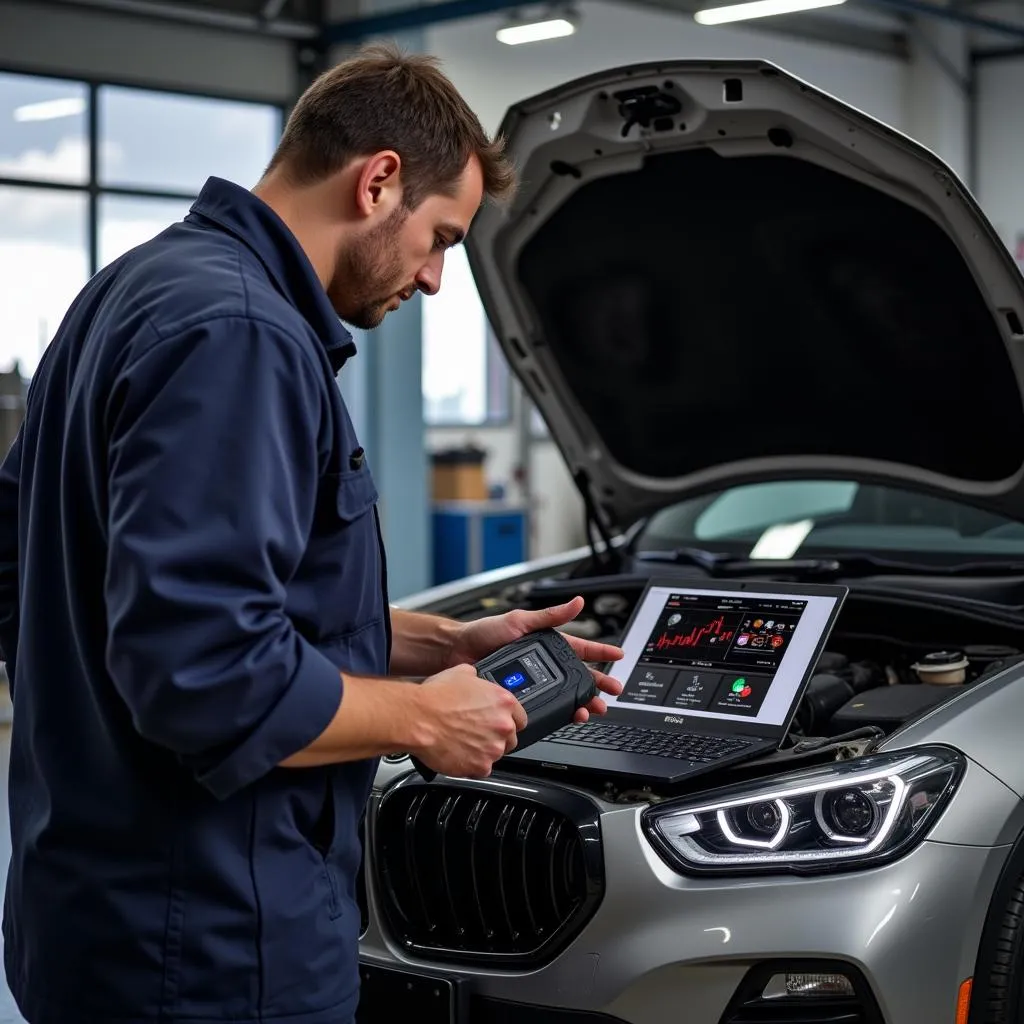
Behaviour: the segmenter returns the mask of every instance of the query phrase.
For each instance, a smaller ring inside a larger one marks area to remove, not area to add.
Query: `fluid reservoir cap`
[[[963,683],[966,677],[965,672],[970,663],[962,651],[948,650],[929,653],[911,667],[918,675],[922,682],[938,684]]]

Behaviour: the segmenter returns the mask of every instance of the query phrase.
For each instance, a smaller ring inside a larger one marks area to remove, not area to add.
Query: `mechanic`
[[[390,609],[373,478],[334,379],[355,348],[339,320],[369,330],[418,290],[433,295],[440,285],[445,250],[461,241],[482,201],[507,196],[515,179],[506,157],[432,60],[374,47],[324,73],[295,105],[272,163],[253,191],[211,177],[186,218],[95,275],[74,302],[32,380],[25,422],[0,471],[0,643],[11,681],[14,711],[9,788],[13,852],[4,914],[5,966],[12,993],[30,1024],[137,1024],[142,1022],[344,1024],[353,1018],[358,996],[358,828],[380,755],[410,750],[439,773],[485,777],[525,724],[521,706],[502,689],[477,678],[470,663],[534,628],[564,625],[581,611],[582,601],[534,613],[516,612],[463,625]],[[590,661],[615,660],[619,649],[574,639],[578,654]],[[615,693],[619,684],[597,672],[600,689]],[[599,697],[579,717],[605,709]]]

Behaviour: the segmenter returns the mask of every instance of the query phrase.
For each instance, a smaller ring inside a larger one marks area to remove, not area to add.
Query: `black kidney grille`
[[[455,959],[475,958],[527,959],[544,953],[555,943],[578,932],[600,894],[600,882],[585,854],[580,824],[564,811],[527,799],[466,787],[435,785],[411,785],[395,790],[383,800],[376,821],[374,862],[383,911],[393,932],[406,946]]]

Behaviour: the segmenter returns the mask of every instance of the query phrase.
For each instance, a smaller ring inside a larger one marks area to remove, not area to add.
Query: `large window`
[[[17,365],[23,375],[30,377],[72,299],[94,272],[172,223],[183,218],[208,175],[218,175],[249,187],[258,179],[269,160],[281,130],[283,111],[271,105],[0,72],[0,372]]]
[[[510,377],[507,363],[490,327],[475,285],[464,248],[458,245],[447,253],[440,292],[423,302],[422,322],[424,422],[430,426],[486,426],[506,423],[510,415]]]
[[[211,173],[248,186],[255,183],[268,162],[280,135],[281,113],[277,107],[106,86],[99,89],[98,116],[100,131],[99,178],[100,186],[195,195]]]
[[[249,186],[257,180],[269,160],[282,128],[283,109],[270,105],[105,84],[0,72],[0,373],[16,366],[29,378],[73,298],[93,273],[172,223],[182,219],[208,176],[215,175]],[[511,387],[507,364],[487,321],[462,247],[447,256],[442,290],[423,304],[423,418],[429,426],[489,426],[509,422]]]

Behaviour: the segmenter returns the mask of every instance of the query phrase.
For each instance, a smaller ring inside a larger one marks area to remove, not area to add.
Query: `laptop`
[[[780,748],[848,593],[846,586],[781,584],[773,581],[686,581],[658,577],[647,582],[620,643],[625,657],[611,666],[608,673],[624,682],[622,694],[607,698],[608,713],[583,724],[572,724],[502,759],[510,764],[668,784],[772,753]]]

